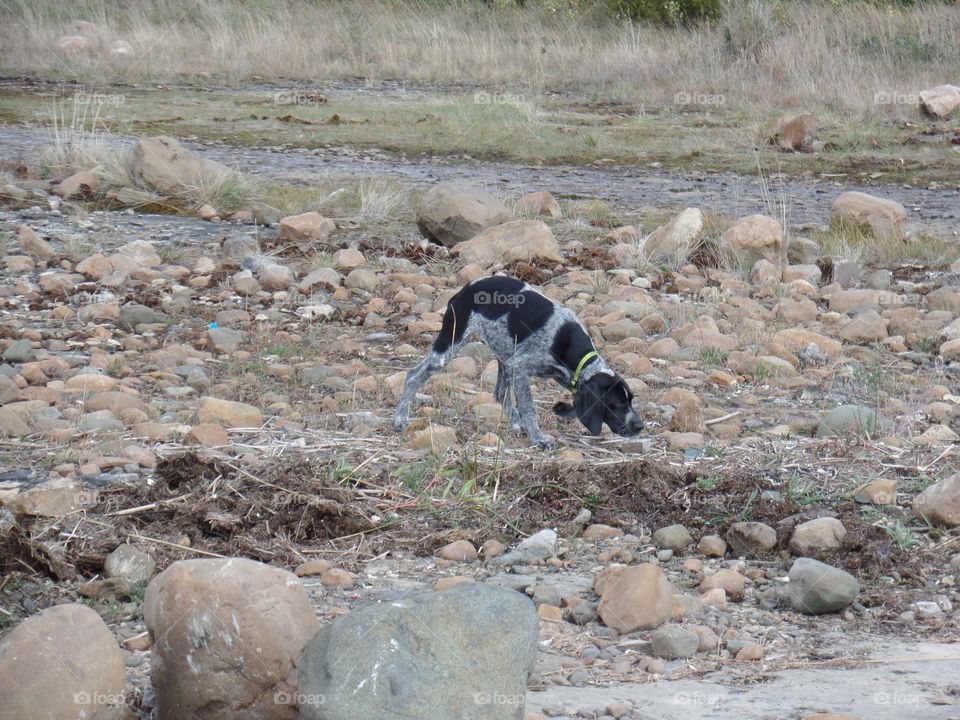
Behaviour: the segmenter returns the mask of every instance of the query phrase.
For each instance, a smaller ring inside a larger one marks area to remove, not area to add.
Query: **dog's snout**
[[[641,417],[634,412],[632,412],[628,417],[624,427],[623,435],[628,436],[634,436],[640,433],[644,427],[644,423]]]

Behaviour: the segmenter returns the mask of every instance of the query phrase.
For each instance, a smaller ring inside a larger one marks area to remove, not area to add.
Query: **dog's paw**
[[[557,441],[549,435],[542,434],[532,439],[534,444],[541,449],[546,450],[555,448],[557,445]]]

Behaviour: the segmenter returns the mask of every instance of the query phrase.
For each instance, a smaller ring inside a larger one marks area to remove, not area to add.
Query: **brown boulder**
[[[812,344],[817,346],[820,351],[831,357],[839,354],[842,348],[841,343],[836,340],[815,332],[801,329],[786,329],[774,334],[772,341],[783,346],[791,352],[797,353],[802,351]]]
[[[324,243],[336,228],[334,221],[316,212],[311,211],[297,215],[285,217],[279,222],[279,239],[283,242],[290,242],[304,248],[316,243]]]
[[[598,588],[602,590],[598,613],[605,624],[623,634],[640,629],[652,629],[658,627],[671,618],[673,603],[674,588],[660,568],[650,563],[645,563],[627,568],[608,577]]]
[[[260,427],[263,423],[263,417],[261,411],[254,406],[244,403],[220,399],[207,396],[200,399],[197,416],[199,423],[218,423],[225,427],[231,428],[238,427]]]
[[[69,35],[61,37],[55,41],[54,46],[59,52],[69,55],[77,55],[90,52],[92,48],[91,42],[86,38],[79,35]]]
[[[548,216],[552,218],[557,218],[561,217],[561,211],[559,205],[551,193],[545,191],[529,193],[521,197],[517,202],[515,206],[515,210],[518,215],[527,216]]]
[[[840,548],[846,535],[846,530],[841,521],[835,518],[827,517],[821,517],[797,525],[789,542],[789,548],[794,555],[801,556],[811,556],[820,551]]]
[[[946,84],[919,92],[920,106],[923,112],[932,117],[943,119],[948,117],[960,107],[960,86]]]
[[[227,167],[219,163],[207,160],[185,148],[175,139],[168,137],[139,138],[132,151],[129,163],[129,171],[131,176],[138,185],[155,191],[163,195],[177,195],[210,185],[232,173]]]
[[[649,260],[666,260],[676,263],[680,263],[702,242],[704,234],[704,218],[701,210],[697,208],[686,208],[675,216],[667,223],[653,231],[643,243],[643,255]]]
[[[744,576],[734,570],[728,569],[721,569],[712,575],[705,577],[699,586],[699,592],[705,593],[716,588],[721,588],[730,599],[737,601],[742,600],[745,594],[745,580]]]
[[[770,138],[770,142],[779,148],[785,150],[804,152],[812,152],[817,133],[817,121],[811,113],[785,114],[779,121],[773,137]]]
[[[92,197],[100,190],[101,182],[97,176],[88,171],[81,171],[71,175],[61,182],[54,188],[54,192],[61,197],[68,199],[75,198]]]
[[[783,268],[786,264],[786,250],[782,225],[776,220],[766,215],[752,215],[738,219],[720,238],[720,248],[745,261],[751,266],[759,259],[766,259],[778,268]]]
[[[529,262],[537,260],[544,261],[559,262],[563,260],[556,239],[548,226],[540,220],[515,220],[488,228],[477,235],[470,240],[456,244],[451,250],[452,254],[458,256],[464,263],[473,263],[488,267],[494,264],[521,261]]]
[[[845,223],[857,228],[872,231],[877,238],[903,240],[905,235],[906,210],[900,203],[860,192],[851,191],[842,194],[833,202],[831,220],[836,222]]]
[[[276,701],[278,697],[289,697],[296,691],[297,665],[303,650],[320,627],[309,599],[298,579],[291,573],[244,558],[187,560],[175,562],[149,584],[143,606],[144,619],[154,644],[151,661],[151,675],[157,702],[156,709],[158,720],[201,717],[211,720],[293,720],[298,716],[294,704]]]
[[[765,554],[774,548],[777,542],[776,531],[770,526],[760,522],[737,522],[730,527],[726,535],[726,539],[734,556],[745,556]]]
[[[425,193],[417,210],[417,226],[423,236],[449,247],[470,239],[485,229],[514,219],[514,215],[495,197],[487,191],[478,188],[451,183],[440,183]]]
[[[915,499],[912,506],[914,514],[932,523],[949,527],[954,527],[960,525],[960,474],[956,474],[939,481],[923,490]]]
[[[46,241],[35,231],[27,225],[21,225],[18,229],[17,239],[22,250],[28,255],[35,260],[51,260],[56,257],[56,253],[50,244]]]
[[[50,720],[73,720],[78,717],[93,720],[117,720],[128,717],[125,699],[127,680],[123,655],[113,634],[94,610],[79,604],[62,604],[50,607],[24,620],[0,640],[0,686],[3,690],[0,706],[0,720],[24,720],[31,718]]]
[[[22,491],[6,504],[15,515],[23,515],[39,517],[62,517],[96,503],[96,491],[86,491],[78,481],[58,477],[54,477]]]

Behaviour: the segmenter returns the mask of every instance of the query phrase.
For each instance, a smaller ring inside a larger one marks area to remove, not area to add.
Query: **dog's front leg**
[[[431,350],[421,363],[416,366],[409,372],[406,378],[402,395],[397,407],[394,419],[394,429],[398,432],[402,431],[410,424],[409,416],[412,403],[419,388],[435,373],[442,368],[446,360],[443,354]]]
[[[516,370],[513,375],[514,387],[514,392],[522,426],[531,441],[541,448],[546,449],[556,446],[556,441],[551,437],[543,433],[539,427],[537,411],[533,401],[531,389],[532,374],[521,370]]]
[[[513,428],[518,430],[522,428],[520,416],[513,404],[513,385],[511,373],[507,369],[503,362],[497,359],[498,371],[495,389],[495,398],[497,402],[501,404],[505,416],[508,417]]]

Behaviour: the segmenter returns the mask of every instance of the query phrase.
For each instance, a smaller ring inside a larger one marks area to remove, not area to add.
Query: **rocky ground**
[[[482,195],[490,214],[469,231],[429,215],[449,200],[426,194],[397,221],[346,207],[284,219],[262,204],[228,218],[200,209],[207,220],[115,209],[79,178],[43,177],[36,150],[28,142],[7,157],[0,235],[7,240],[0,277],[0,634],[49,605],[78,601],[95,609],[122,643],[130,711],[148,718],[155,705],[141,581],[179,559],[242,556],[298,572],[322,624],[373,601],[470,580],[512,587],[531,595],[540,610],[540,639],[526,710],[552,717],[800,717],[822,711],[880,718],[960,717],[958,618],[960,483],[956,483],[960,268],[929,261],[919,242],[955,243],[960,200],[940,191],[933,214],[853,196],[834,204],[846,187],[830,188],[820,216],[804,201],[804,222],[827,232],[831,217],[867,225],[862,242],[902,246],[895,263],[829,256],[802,231],[769,218],[737,220],[714,232],[694,206],[650,234],[609,220],[643,218],[616,200],[602,217],[582,213],[582,200],[505,192],[504,202]],[[561,443],[545,453],[505,426],[492,394],[496,365],[477,343],[427,385],[410,431],[394,434],[391,416],[405,373],[426,352],[448,297],[465,282],[493,270],[517,274],[580,313],[606,359],[630,382],[648,427],[640,438],[587,437],[580,426],[548,415],[565,390],[543,382],[534,389],[543,428]],[[804,581],[806,556],[833,569],[816,609],[794,594]],[[136,548],[142,579],[111,570],[108,555],[124,542]],[[546,543],[514,556],[497,557],[530,536]],[[900,187],[857,187],[896,202]],[[440,243],[417,237],[416,220]],[[142,172],[155,192],[162,177]],[[651,574],[634,583],[633,567]],[[923,192],[903,190],[922,205]]]

